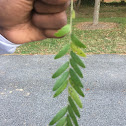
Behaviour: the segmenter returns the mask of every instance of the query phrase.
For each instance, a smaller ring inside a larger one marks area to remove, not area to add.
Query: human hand
[[[54,34],[54,33],[67,23],[67,17],[65,11],[68,6],[69,6],[70,0],[8,0],[0,0],[0,34],[1,34],[10,41],[17,44],[21,44],[29,42],[42,40],[47,38],[51,38],[55,37]]]

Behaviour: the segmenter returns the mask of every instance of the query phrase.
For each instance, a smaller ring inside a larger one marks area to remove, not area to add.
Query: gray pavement
[[[0,126],[47,126],[49,122],[59,109],[66,105],[67,101],[66,100],[67,95],[65,91],[61,96],[60,96],[55,99],[51,98],[53,94],[52,89],[55,80],[50,79],[52,75],[59,66],[67,61],[68,57],[67,56],[63,58],[58,60],[53,60],[54,56],[52,55],[43,56],[39,55],[10,55],[2,56],[1,54],[0,59]],[[126,126],[126,55],[88,55],[87,58],[83,59],[86,65],[86,69],[83,70],[84,76],[82,80],[84,86],[85,98],[82,98],[83,106],[85,106],[81,110],[81,117],[79,121],[80,126]]]

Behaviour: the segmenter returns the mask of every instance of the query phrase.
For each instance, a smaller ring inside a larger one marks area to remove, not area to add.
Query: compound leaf
[[[83,86],[79,78],[75,72],[74,73],[73,69],[70,68],[70,74],[71,78],[76,84],[78,86],[83,88]]]
[[[80,69],[74,61],[73,59],[70,59],[70,63],[73,68],[78,75],[82,78],[83,78],[83,75]]]
[[[73,43],[77,46],[81,48],[86,48],[86,46],[73,34],[71,34],[71,39]]]
[[[68,85],[68,102],[69,100],[68,106],[65,107],[60,110],[54,117],[51,121],[49,125],[62,126],[71,126],[76,125],[74,126],[79,126],[77,119],[78,116],[80,119],[80,114],[78,108],[78,107],[82,108],[83,106],[81,101],[79,97],[79,95],[83,97],[84,97],[84,95],[81,89],[83,86],[79,77],[83,78],[83,75],[81,71],[79,66],[82,66],[80,67],[85,68],[85,66],[83,62],[79,57],[79,56],[86,57],[86,54],[84,53],[82,48],[86,48],[86,46],[73,34],[72,27],[72,21],[76,16],[76,14],[73,8],[73,0],[71,0],[71,9],[70,22],[71,23],[64,26],[54,34],[57,37],[62,37],[69,33],[70,40],[73,41],[70,43],[65,45],[58,53],[54,58],[55,59],[61,58],[62,57],[68,53],[70,54],[71,58],[71,59],[60,67],[58,69],[52,76],[52,78],[56,78],[59,77],[55,83],[53,89],[53,91],[56,91],[54,95],[54,97],[56,97],[62,93],[66,88]],[[70,67],[69,66],[69,64],[71,64]],[[67,70],[68,68],[69,67],[69,70]]]
[[[59,31],[54,34],[56,37],[62,37],[70,32],[70,28],[71,30],[70,24],[68,24],[66,25],[59,30],[57,30]]]
[[[85,96],[83,92],[80,88],[80,87],[75,84],[75,82],[73,82],[71,78],[69,80],[71,85],[76,91],[80,96],[84,97]]]
[[[82,103],[78,95],[74,89],[74,88],[69,86],[68,89],[68,91],[73,100],[75,101],[77,105],[81,108],[83,107],[82,104]]]
[[[64,46],[55,57],[54,59],[56,59],[60,58],[66,54],[70,48],[70,44],[68,44]]]
[[[75,125],[75,126],[79,126],[75,115],[74,114],[72,109],[70,105],[68,105],[68,110],[69,114]]]
[[[73,43],[71,43],[71,47],[72,51],[76,53],[77,54],[82,57],[86,57],[86,54],[78,47]]]
[[[66,88],[68,84],[68,80],[67,80],[64,82],[63,83],[58,89],[54,95],[54,97],[56,97],[62,93]]]
[[[67,62],[61,66],[53,75],[52,78],[55,78],[61,75],[69,66],[69,62]]]
[[[53,88],[53,91],[55,91],[62,85],[65,80],[66,82],[67,77],[68,79],[69,74],[68,70],[67,72],[63,73],[61,76],[56,82]]]
[[[72,51],[70,53],[71,56],[78,65],[84,68],[85,68],[85,66],[82,60]]]
[[[67,120],[66,119],[68,118],[64,117],[61,119],[60,119],[56,126],[64,126],[64,124],[65,124]]]
[[[69,95],[68,100],[69,102],[71,107],[72,107],[73,110],[76,115],[80,118],[80,114],[78,109],[77,108],[77,107],[71,97]]]

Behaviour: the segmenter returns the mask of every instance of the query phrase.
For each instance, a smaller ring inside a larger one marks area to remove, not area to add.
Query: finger
[[[48,30],[43,30],[44,37],[45,36],[48,38],[57,38],[54,34],[59,30],[52,30],[46,29]]]
[[[67,3],[69,0],[41,0],[42,2],[53,5],[59,5]]]
[[[46,29],[48,30],[43,30],[43,33],[46,38],[63,38],[65,35],[61,37],[56,37],[55,34],[58,30],[54,30]]]
[[[51,13],[49,14],[53,13],[56,13],[61,12],[65,10],[66,10],[66,9],[69,5],[70,4],[70,0],[66,3],[61,5],[56,5],[46,4],[42,2],[39,0],[37,1],[35,1],[34,6],[34,10],[38,13],[42,13],[40,14],[44,13],[43,14],[49,13],[47,14]]]
[[[55,14],[47,14],[43,15],[35,13],[34,15],[33,13],[32,22],[36,27],[37,27],[41,29],[59,29],[65,25],[67,24],[67,17],[65,12],[66,11]]]

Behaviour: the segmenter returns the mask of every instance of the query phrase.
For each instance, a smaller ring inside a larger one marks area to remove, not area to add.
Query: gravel
[[[68,55],[62,58],[54,61],[54,55],[1,55],[0,58],[0,126],[47,126],[49,122],[56,113],[63,107],[67,104],[67,91],[63,92],[62,95],[54,99],[53,96],[54,92],[52,90],[55,80],[51,78],[52,75],[59,66],[64,63],[68,60]],[[82,70],[84,77],[82,80],[84,87],[85,98],[81,98],[83,105],[83,109],[81,109],[81,117],[79,120],[79,126],[126,126],[126,55],[109,55],[88,55],[86,59],[81,59],[85,62],[86,68]]]

